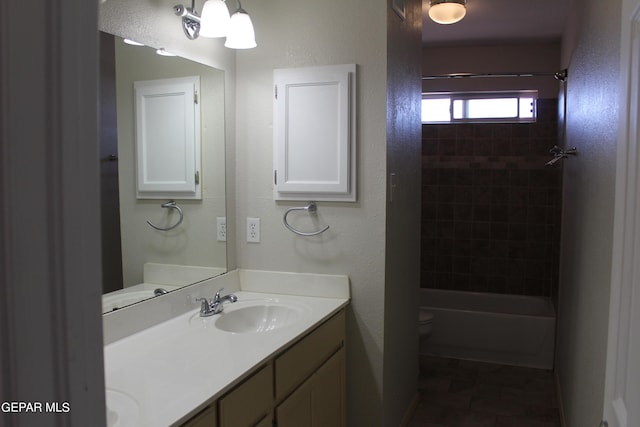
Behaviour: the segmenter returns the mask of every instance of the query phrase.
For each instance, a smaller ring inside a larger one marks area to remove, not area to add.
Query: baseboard
[[[556,392],[558,404],[558,408],[560,419],[561,427],[567,427],[565,419],[563,401],[560,382],[559,377],[557,371],[554,370],[555,383],[556,387]]]
[[[407,427],[413,418],[415,414],[419,401],[419,394],[416,390],[416,392],[407,409],[403,417],[400,427]]]

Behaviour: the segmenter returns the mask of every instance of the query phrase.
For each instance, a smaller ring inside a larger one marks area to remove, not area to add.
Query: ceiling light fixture
[[[256,47],[255,37],[255,33],[251,19],[247,13],[242,7],[239,0],[237,0],[238,8],[231,16],[224,0],[206,0],[203,6],[202,16],[199,15],[194,6],[195,0],[192,0],[191,8],[181,5],[177,5],[173,8],[176,15],[182,17],[182,24],[183,30],[187,38],[194,40],[200,36],[205,37],[226,37],[225,47],[236,49],[246,49]]]
[[[458,22],[463,19],[466,14],[466,0],[430,0],[430,7],[428,13],[431,19],[437,23],[442,24],[452,24]]]

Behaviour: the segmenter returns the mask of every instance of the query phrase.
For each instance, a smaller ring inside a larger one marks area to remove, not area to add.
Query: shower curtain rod
[[[565,82],[568,76],[568,70],[565,69],[558,72],[523,72],[501,73],[456,73],[436,75],[427,76],[423,76],[421,80],[453,79],[466,78],[483,78],[506,77],[553,77],[557,80]]]

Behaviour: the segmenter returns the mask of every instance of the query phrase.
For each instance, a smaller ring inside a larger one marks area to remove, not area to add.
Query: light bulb
[[[442,24],[452,24],[458,22],[463,19],[466,14],[466,8],[464,4],[457,2],[445,2],[447,1],[434,4],[432,3],[429,9],[428,13],[431,19],[437,23]]]
[[[255,34],[254,28],[250,17],[244,10],[240,8],[231,16],[229,30],[225,44],[225,47],[236,49],[247,49],[256,47]]]
[[[218,37],[224,37],[227,35],[230,22],[230,17],[228,9],[225,2],[221,0],[207,0],[203,6],[200,22],[200,28],[199,35],[205,37],[209,37],[213,38]]]

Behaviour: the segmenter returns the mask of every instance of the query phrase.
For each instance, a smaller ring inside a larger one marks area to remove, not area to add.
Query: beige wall
[[[393,331],[386,331],[387,313],[405,309],[397,300],[385,300],[385,254],[387,143],[387,48],[387,3],[369,0],[309,2],[289,0],[273,0],[268,2],[252,2],[243,5],[254,18],[258,48],[237,54],[237,136],[236,193],[238,229],[242,230],[247,217],[261,217],[262,242],[258,244],[245,243],[245,232],[238,233],[238,262],[241,267],[290,271],[347,274],[351,280],[352,303],[348,313],[348,425],[359,426],[399,425],[397,406],[408,406],[405,395],[415,392],[415,377],[410,384],[387,384],[383,374],[387,364],[387,350],[398,352],[415,361],[414,347],[403,343],[401,348],[387,349],[385,342],[388,333],[411,334],[415,338],[415,317],[407,326],[398,321]],[[321,236],[306,238],[294,235],[283,226],[282,219],[285,209],[302,203],[274,201],[272,195],[273,164],[272,160],[273,68],[357,63],[357,129],[358,201],[354,203],[318,203],[318,217],[320,224],[328,224],[331,228]],[[382,399],[402,387],[411,391],[401,393],[405,401],[391,409]],[[402,295],[418,283],[409,280],[400,285]],[[394,422],[384,424],[383,413],[393,413]],[[399,366],[396,362],[393,367],[415,373],[415,366]]]
[[[237,54],[237,131],[236,197],[238,228],[238,264],[244,268],[306,272],[347,274],[350,278],[353,301],[348,313],[348,342],[347,361],[348,383],[348,425],[382,426],[382,378],[384,335],[384,263],[386,128],[386,59],[384,53],[386,44],[386,8],[379,2],[372,4],[367,0],[350,1],[302,2],[290,0],[272,0],[243,5],[253,15],[258,42],[258,48]],[[294,235],[283,226],[282,217],[286,209],[301,203],[275,203],[272,197],[272,124],[273,68],[339,64],[354,63],[358,66],[357,127],[358,203],[318,203],[318,218],[321,223],[330,225],[331,229],[319,237],[305,238]],[[248,244],[242,227],[247,217],[261,217],[262,240],[261,244]]]
[[[612,0],[605,3],[595,0],[586,0],[575,10],[566,30],[562,53],[562,65],[570,70],[567,88],[567,147],[577,146],[578,156],[564,162],[563,214],[557,352],[556,367],[559,375],[567,427],[597,426],[602,417],[610,283],[617,134],[620,96],[618,86],[621,0]]]
[[[423,52],[423,75],[435,75],[455,73],[511,73],[516,72],[553,73],[560,71],[560,43],[551,41],[497,45],[493,45],[434,47],[424,47]],[[539,98],[556,98],[560,84],[551,77],[521,77],[519,78],[494,78],[454,79],[423,81],[423,91],[428,92],[453,91],[504,90],[524,90],[533,88],[539,90]]]

